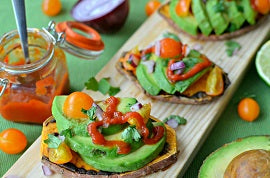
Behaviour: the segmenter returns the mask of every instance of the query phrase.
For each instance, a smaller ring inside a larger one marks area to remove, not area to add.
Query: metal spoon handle
[[[23,0],[12,0],[14,15],[15,13],[16,23],[17,27],[21,41],[21,44],[23,51],[25,59],[25,62],[28,63],[30,62],[29,59],[28,43],[27,30],[26,23],[25,6],[25,1]]]

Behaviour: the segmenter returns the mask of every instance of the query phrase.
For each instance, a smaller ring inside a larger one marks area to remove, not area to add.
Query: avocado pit
[[[224,174],[224,178],[249,178],[256,177],[265,178],[270,177],[270,151],[265,150],[261,149],[255,149],[257,150],[252,150],[246,151],[242,153],[237,156],[231,161],[226,169]]]

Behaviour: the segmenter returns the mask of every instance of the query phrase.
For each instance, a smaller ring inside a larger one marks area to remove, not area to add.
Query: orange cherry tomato
[[[178,16],[183,17],[187,16],[189,13],[190,8],[191,4],[191,0],[179,0],[178,4],[177,4],[175,9]]]
[[[152,14],[160,7],[161,3],[157,0],[152,0],[148,1],[148,2],[145,7],[145,11],[148,17],[149,16]]]
[[[157,43],[160,43],[155,45],[155,53],[159,53],[159,56],[163,58],[172,58],[177,57],[181,55],[182,47],[182,46],[181,42],[175,40],[171,38],[164,38]],[[158,50],[160,50],[159,52],[156,52]]]
[[[49,148],[49,154],[48,152],[49,160],[52,162],[58,164],[63,164],[68,162],[71,161],[72,157],[72,154],[70,149],[63,141],[59,146],[59,147],[55,149],[56,148]]]
[[[246,121],[251,122],[258,118],[260,112],[260,108],[258,104],[254,99],[250,98],[245,98],[241,100],[238,105],[238,114],[240,117],[242,119]]]
[[[42,7],[43,13],[49,16],[55,16],[60,13],[62,7],[61,2],[60,0],[43,0],[42,5]]]
[[[251,2],[253,9],[254,9],[258,12],[265,15],[269,13],[270,9],[270,1],[268,0],[251,0]]]
[[[17,154],[23,151],[27,145],[27,139],[23,132],[22,132],[19,130],[14,128],[10,128],[5,130],[0,133],[0,149],[4,152],[8,154]]]
[[[66,99],[63,106],[63,112],[66,117],[75,119],[86,118],[87,118],[87,115],[81,112],[82,108],[87,110],[91,108],[93,103],[93,99],[88,95],[86,93],[80,92],[74,92],[70,94]]]
[[[210,72],[208,78],[207,76],[206,89],[206,93],[211,96],[217,96],[223,93],[224,89],[224,85],[222,71],[220,67],[215,66]]]

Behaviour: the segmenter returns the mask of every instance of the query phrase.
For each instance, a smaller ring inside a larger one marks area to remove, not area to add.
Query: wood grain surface
[[[112,58],[106,66],[100,71],[96,77],[98,80],[104,77],[111,77],[111,85],[120,87],[122,91],[115,96],[124,97],[134,97],[143,103],[151,102],[152,106],[151,115],[162,120],[169,115],[174,114],[182,116],[187,119],[187,125],[178,127],[176,131],[177,137],[178,148],[181,152],[178,156],[178,161],[165,171],[161,171],[148,177],[175,177],[178,175],[182,176],[213,127],[235,91],[240,83],[248,66],[251,62],[257,50],[269,34],[270,28],[270,17],[257,29],[235,39],[234,40],[241,44],[241,49],[238,54],[232,57],[227,57],[225,50],[225,41],[211,42],[195,41],[191,39],[183,34],[179,34],[182,42],[191,46],[199,42],[203,46],[202,53],[206,54],[209,58],[223,69],[228,75],[231,81],[231,85],[221,97],[209,104],[201,105],[187,105],[167,103],[153,100],[144,95],[133,83],[116,71],[115,64],[122,52],[127,51],[138,45],[141,48],[145,47],[155,40],[162,32],[167,31],[175,32],[157,13],[155,13],[137,30],[116,54]],[[29,177],[34,178],[45,177],[42,172],[39,153],[40,137],[7,172],[4,176],[11,175],[16,175],[22,177]],[[101,100],[108,97],[96,92],[82,90],[90,95],[96,100]],[[50,177],[61,177],[59,174]],[[110,47],[108,43],[107,48]]]

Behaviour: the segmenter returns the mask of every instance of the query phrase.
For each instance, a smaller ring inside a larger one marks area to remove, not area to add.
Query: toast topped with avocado
[[[200,0],[172,0],[164,5],[159,9],[159,14],[176,30],[180,32],[184,32],[194,38],[201,40],[223,40],[232,38],[243,34],[257,27],[261,22],[265,20],[270,10],[270,3],[265,2],[266,7],[264,8],[259,4],[264,2],[258,2],[247,0],[206,0],[208,1]]]
[[[157,40],[154,44],[147,48],[142,50],[134,49],[122,55],[115,65],[118,71],[130,79],[137,83],[137,84],[146,94],[152,98],[168,102],[187,104],[200,104],[207,103],[224,93],[225,89],[229,86],[230,82],[225,72],[219,67],[212,62],[204,55],[195,49],[191,49],[188,45],[182,44],[178,36],[171,33],[164,33],[161,39]]]
[[[140,177],[163,169],[177,161],[177,152],[176,135],[174,130],[160,121],[150,116],[151,104],[140,104],[135,98],[117,98],[112,96],[101,102],[94,102],[90,96],[81,92],[75,92],[67,96],[56,96],[53,102],[52,110],[53,116],[44,122],[43,126],[41,148],[42,162],[52,170],[66,177],[91,177],[95,176],[102,177]]]

